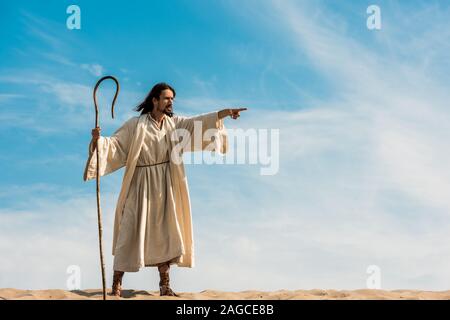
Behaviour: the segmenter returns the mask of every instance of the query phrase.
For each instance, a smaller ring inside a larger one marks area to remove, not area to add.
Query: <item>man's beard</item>
[[[163,113],[168,116],[171,117],[173,117],[174,113],[173,115],[173,112],[171,112],[165,109]]]
[[[174,113],[172,112],[174,111],[169,111],[169,107],[172,110],[173,110],[173,106],[168,107],[164,108],[163,113],[166,115],[170,117],[173,117]]]

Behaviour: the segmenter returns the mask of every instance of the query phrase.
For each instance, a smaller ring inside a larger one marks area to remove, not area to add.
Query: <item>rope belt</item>
[[[138,165],[135,167],[146,167],[153,166],[161,164],[167,163],[171,162],[168,160],[167,161],[154,164],[144,165]]]

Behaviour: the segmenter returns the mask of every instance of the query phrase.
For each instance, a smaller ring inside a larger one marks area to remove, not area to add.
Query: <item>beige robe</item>
[[[169,260],[181,267],[194,267],[194,246],[189,191],[183,163],[177,163],[171,155],[174,148],[181,149],[177,145],[179,138],[176,129],[186,129],[191,135],[191,141],[201,141],[198,145],[191,143],[182,151],[213,150],[222,154],[226,153],[228,146],[227,135],[223,120],[219,120],[217,111],[193,117],[165,117],[160,130],[156,122],[149,114],[131,118],[110,137],[100,137],[98,141],[100,176],[109,174],[124,166],[126,167],[120,192],[116,207],[113,240],[114,269],[129,272],[138,271],[140,267],[155,265]],[[96,178],[96,154],[89,145],[89,158],[88,158],[84,174],[84,181]],[[215,129],[215,136],[214,140],[203,141],[203,135],[207,129]],[[199,132],[194,130],[194,121],[201,121],[203,131]],[[169,160],[169,163],[161,163]],[[157,164],[150,166],[144,165]]]

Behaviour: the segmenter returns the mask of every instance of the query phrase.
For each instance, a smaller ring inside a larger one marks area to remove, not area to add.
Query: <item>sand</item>
[[[205,290],[197,293],[185,292],[177,292],[181,297],[160,297],[158,291],[133,290],[124,290],[121,298],[107,296],[107,299],[114,300],[151,300],[156,299],[179,300],[209,300],[213,299],[228,300],[334,300],[442,300],[450,300],[450,290],[437,292],[433,291],[403,290],[395,290],[391,291],[362,289],[347,291],[313,289],[315,290],[297,290],[291,291],[287,290],[269,291],[252,291],[230,292],[210,290]],[[88,299],[93,300],[102,299],[102,294],[101,289],[91,289],[76,291],[69,291],[53,289],[47,290],[23,290],[8,288],[0,289],[0,300],[71,300]]]

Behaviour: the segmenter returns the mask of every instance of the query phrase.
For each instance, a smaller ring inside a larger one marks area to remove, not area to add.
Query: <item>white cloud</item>
[[[5,93],[1,93],[0,96],[0,103],[3,103],[8,102],[12,100],[19,99],[24,97],[24,95],[20,94]]]
[[[337,94],[331,99],[313,98],[307,109],[291,105],[292,112],[267,112],[262,116],[249,115],[249,119],[241,118],[246,127],[279,127],[282,141],[280,155],[280,175],[272,177],[260,178],[259,189],[268,188],[274,196],[269,199],[261,198],[252,212],[266,211],[275,213],[256,217],[270,229],[279,226],[275,234],[288,234],[292,263],[311,265],[307,274],[310,280],[303,282],[316,286],[356,287],[364,283],[365,274],[355,275],[354,268],[362,270],[374,260],[383,263],[382,269],[388,281],[383,282],[390,288],[407,287],[445,289],[449,284],[446,232],[450,226],[447,220],[450,203],[447,196],[450,192],[450,171],[447,165],[450,154],[445,142],[450,138],[448,127],[448,88],[443,86],[439,74],[423,73],[423,68],[416,68],[421,55],[413,55],[418,59],[402,60],[402,53],[415,54],[414,46],[401,49],[402,39],[408,31],[407,27],[391,41],[397,43],[396,55],[379,55],[377,50],[370,50],[347,35],[344,28],[335,28],[334,21],[340,26],[339,16],[331,15],[315,3],[314,9],[308,4],[277,1],[265,8],[266,19],[259,17],[266,27],[282,28],[280,43],[296,44],[300,54],[306,54],[313,65],[335,85]],[[435,23],[433,29],[448,30],[448,21],[433,19],[435,8],[427,13],[425,21]],[[303,255],[309,247],[316,249],[310,256]],[[320,277],[318,270],[330,275],[327,279]],[[421,47],[427,47],[425,38],[421,37]],[[446,46],[436,49],[444,54]],[[252,187],[246,184],[240,190]]]
[[[90,73],[94,76],[99,77],[104,73],[104,67],[99,64],[95,64],[95,63],[93,64],[81,64],[81,68],[88,71]]]
[[[12,85],[19,85],[22,89],[30,91],[29,99],[33,95],[39,97],[31,104],[27,104],[27,108],[15,107],[8,108],[14,98],[15,105],[23,106],[26,102],[18,101],[19,96],[9,96],[3,104],[8,107],[3,109],[0,119],[5,127],[12,127],[35,130],[41,134],[45,134],[70,130],[75,131],[84,130],[89,136],[90,128],[94,126],[95,112],[92,94],[94,84],[90,85],[65,80],[49,75],[43,75],[39,72],[34,70],[10,70],[9,75],[0,76],[0,82]],[[113,85],[103,84],[97,93],[100,116],[100,123],[102,127],[113,131],[118,128],[119,124],[138,114],[133,112],[130,105],[134,100],[136,104],[140,101],[140,95],[136,92],[122,89],[119,93],[115,108],[116,119],[111,119],[111,102],[115,89]],[[126,102],[124,111],[124,105],[122,101]]]
[[[37,201],[30,201],[28,209],[16,210],[2,209],[0,213],[1,224],[0,251],[9,257],[2,262],[0,279],[1,287],[10,287],[42,289],[49,288],[65,288],[67,278],[66,269],[70,264],[79,265],[82,269],[82,282],[86,285],[99,286],[101,278],[96,276],[98,255],[95,196],[75,197],[65,201],[55,200],[45,201],[45,193],[41,193]],[[106,193],[103,197],[104,209],[103,207],[104,226],[106,230],[111,230],[111,207],[112,199]],[[110,252],[110,237],[106,231],[104,252]]]
[[[447,243],[438,242],[446,235],[446,226],[433,227],[433,233],[423,232],[418,234],[406,231],[393,217],[376,213],[377,207],[371,208],[371,212],[358,212],[358,207],[354,206],[353,212],[347,212],[352,206],[353,199],[337,194],[320,206],[313,202],[299,203],[297,209],[292,208],[292,203],[264,201],[264,208],[241,200],[230,207],[221,201],[207,202],[197,194],[193,194],[194,227],[196,250],[196,265],[195,269],[173,268],[173,287],[180,291],[200,291],[205,289],[232,290],[259,289],[263,290],[313,288],[360,288],[364,286],[366,277],[365,268],[372,263],[380,265],[385,286],[392,288],[410,288],[443,289],[445,282],[449,280],[447,271],[449,266],[441,257],[449,248]],[[80,265],[82,274],[82,288],[100,288],[100,281],[95,194],[94,182],[90,182],[92,194],[75,194],[70,197],[64,189],[53,186],[33,186],[34,192],[20,210],[2,209],[0,213],[0,253],[8,257],[0,267],[0,286],[28,289],[65,288],[67,278],[66,269],[69,265]],[[104,235],[104,249],[107,271],[107,284],[111,285],[112,264],[111,245],[113,214],[117,196],[119,176],[103,178],[102,207]],[[126,273],[124,287],[134,289],[157,290],[157,273],[155,268],[148,268],[138,273]],[[235,191],[227,188],[226,182],[220,197],[226,199],[235,196]],[[196,178],[190,180],[192,186],[198,183]],[[213,176],[204,182],[211,185]],[[328,191],[324,196],[330,197],[334,195]],[[347,218],[354,219],[350,225]]]

